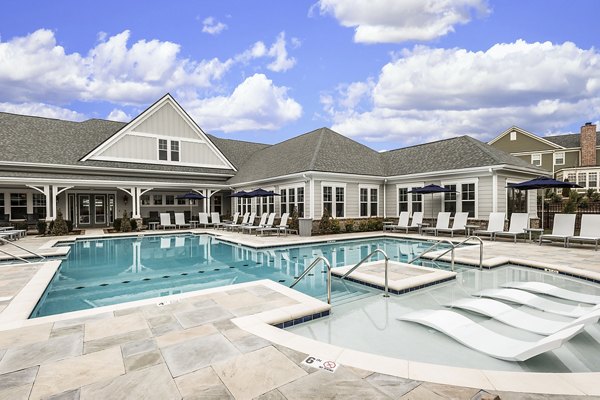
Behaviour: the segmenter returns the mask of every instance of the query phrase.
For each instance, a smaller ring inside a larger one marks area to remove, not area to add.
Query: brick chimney
[[[586,122],[584,126],[581,127],[580,139],[581,153],[581,166],[596,166],[596,126],[590,122]]]

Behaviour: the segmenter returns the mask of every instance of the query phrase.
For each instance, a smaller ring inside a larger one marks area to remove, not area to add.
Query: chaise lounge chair
[[[198,221],[199,226],[202,226],[206,228],[210,226],[214,226],[214,224],[210,222],[209,222],[207,213],[200,212],[199,215],[199,223]]]
[[[183,228],[189,228],[190,226],[190,224],[186,223],[185,220],[185,214],[183,213],[175,213],[175,224],[178,229]]]
[[[437,217],[436,226],[434,227],[427,227],[422,229],[423,234],[427,233],[428,232],[433,232],[437,237],[438,230],[441,229],[448,229],[449,227],[450,217],[451,213],[449,212],[439,212]]]
[[[273,232],[273,231],[277,232],[278,236],[279,236],[282,231],[283,231],[286,236],[288,227],[287,222],[289,215],[289,213],[283,213],[280,222],[280,224],[276,226],[270,227],[261,228],[257,230],[257,235],[260,231],[261,235],[265,233],[266,232]]]
[[[498,237],[512,237],[515,244],[519,235],[521,235],[526,239],[526,234],[525,229],[529,228],[529,217],[527,213],[513,213],[512,212],[508,231],[499,231],[494,234],[494,240]]]
[[[225,224],[220,221],[220,216],[218,212],[212,212],[211,215],[211,223],[216,229],[223,228]]]
[[[246,212],[243,217],[242,222],[238,224],[236,220],[234,219],[232,223],[224,225],[226,229],[231,229],[232,231],[237,228],[243,226],[247,225],[249,220],[250,214],[249,212]]]
[[[489,236],[490,240],[494,240],[496,232],[501,232],[504,230],[505,214],[504,212],[492,212],[489,217],[487,229],[476,230],[472,233],[477,236]]]
[[[583,330],[584,325],[577,325],[567,328],[540,340],[534,342],[518,340],[495,332],[481,325],[458,313],[446,310],[421,310],[406,314],[398,320],[414,322],[430,327],[439,331],[470,348],[498,359],[510,361],[524,361],[535,356],[558,348]]]
[[[408,226],[410,217],[410,213],[406,211],[402,211],[399,216],[398,222],[395,226],[392,222],[392,224],[388,224],[383,226],[383,231],[389,230],[404,229]]]
[[[574,236],[575,226],[575,222],[576,214],[556,214],[554,217],[553,229],[551,234],[544,234],[540,235],[539,240],[539,245],[541,245],[543,240],[562,240],[564,247],[567,247],[567,238]]]
[[[276,214],[274,213],[270,213],[266,222],[262,226],[258,226],[254,227],[255,226],[250,227],[248,226],[244,228],[250,230],[255,230],[256,232],[257,237],[260,230],[272,228],[273,226]]]
[[[462,232],[466,232],[467,221],[469,213],[467,212],[457,212],[455,214],[452,227],[448,228],[436,228],[436,236],[441,233],[450,233],[452,238],[455,233]]]
[[[263,213],[259,222],[258,225],[247,225],[242,227],[242,233],[244,233],[247,229],[250,234],[253,230],[260,228],[265,227],[266,222],[269,215],[268,213]],[[273,214],[273,219],[274,217],[274,212]]]
[[[522,290],[534,293],[544,294],[545,295],[568,300],[583,303],[596,305],[600,304],[600,296],[589,294],[576,292],[545,283],[530,281],[528,282],[511,282],[501,285],[502,287]]]
[[[419,230],[420,226],[423,222],[423,212],[416,212],[414,213],[413,214],[412,219],[409,225],[404,228],[406,233],[410,230]]]
[[[176,228],[176,225],[171,223],[171,217],[169,213],[161,213],[160,216],[160,226],[162,229],[173,228],[173,229]]]
[[[595,246],[593,250],[597,251],[600,240],[600,215],[582,214],[580,234],[576,236],[572,236],[567,238],[567,246],[568,248],[571,241],[584,242],[593,242]]]

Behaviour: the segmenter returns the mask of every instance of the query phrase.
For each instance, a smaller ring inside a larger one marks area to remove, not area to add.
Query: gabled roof
[[[549,136],[544,137],[545,139],[565,148],[576,148],[580,147],[580,133],[575,134],[569,134]],[[595,133],[597,136],[596,141],[597,145],[600,145],[600,132]]]
[[[256,152],[238,168],[238,173],[228,181],[232,184],[253,181],[307,171],[316,171],[364,175],[383,176],[384,170],[379,153],[355,141],[326,128],[321,128],[262,149]]]
[[[210,139],[232,164],[238,169],[246,162],[251,155],[258,151],[270,146],[271,145],[244,141],[219,138],[213,135],[207,134]]]
[[[506,165],[537,170],[541,173],[545,171],[520,159],[469,136],[461,136],[455,138],[447,139],[386,152],[381,154],[385,162],[387,176],[407,175],[428,172],[443,171],[499,165]]]
[[[518,132],[531,138],[539,141],[554,148],[560,148],[561,145],[553,142],[548,139],[548,137],[541,137],[524,129],[518,127],[513,125],[513,126],[507,129],[491,140],[487,144],[491,145],[505,136],[511,132],[514,131]]]

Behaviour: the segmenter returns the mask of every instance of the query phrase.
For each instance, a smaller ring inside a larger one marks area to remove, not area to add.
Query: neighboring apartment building
[[[574,182],[583,187],[581,191],[591,188],[600,190],[600,133],[596,129],[596,125],[588,122],[581,129],[581,133],[541,137],[515,126],[508,129],[492,140],[488,144],[534,165],[543,168],[553,175],[556,179]]]
[[[321,128],[273,145],[218,138],[204,132],[168,93],[128,123],[93,119],[81,122],[74,122],[5,113],[0,113],[0,216],[4,221],[54,219],[59,209],[78,228],[108,226],[126,210],[135,218],[148,217],[153,213],[172,211],[188,212],[188,203],[175,197],[192,189],[207,197],[193,211],[215,211],[225,215],[235,211],[275,212],[280,215],[297,207],[301,216],[319,219],[326,208],[334,218],[394,217],[401,211],[424,211],[427,217],[441,211],[468,211],[473,219],[486,219],[491,211],[526,211],[536,217],[535,198],[518,197],[506,188],[507,183],[522,181],[544,173],[540,168],[470,137],[464,136],[381,153],[326,128]],[[445,195],[425,196],[410,193],[411,188],[421,187],[430,183],[448,186],[456,191]],[[229,198],[231,192],[259,188],[276,191],[280,196],[249,199]]]

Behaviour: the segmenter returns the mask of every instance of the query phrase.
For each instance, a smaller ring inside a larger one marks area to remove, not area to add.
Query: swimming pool
[[[31,315],[32,318],[156,297],[262,279],[268,279],[289,286],[317,256],[325,256],[333,267],[354,264],[377,248],[383,248],[392,260],[405,261],[429,247],[431,242],[388,238],[375,238],[263,249],[255,249],[221,240],[211,235],[173,234],[90,240],[78,240],[69,244],[71,249]],[[332,303],[339,304],[354,299],[372,295],[374,291],[364,286],[333,279],[332,284]],[[326,292],[325,275],[319,267],[312,272],[294,288],[316,298],[325,299]],[[382,259],[378,253],[373,259]]]
[[[355,301],[351,304],[336,306],[330,316],[285,329],[296,334],[342,347],[406,360],[476,369],[536,372],[600,372],[600,324],[596,323],[585,327],[584,331],[559,348],[536,356],[524,362],[505,361],[491,357],[465,346],[441,332],[413,322],[402,321],[397,318],[416,310],[431,309],[436,310],[449,309],[444,306],[459,299],[471,298],[482,289],[496,288],[508,282],[542,282],[572,291],[600,296],[600,286],[555,273],[523,267],[508,265],[490,270],[466,269],[461,270],[454,281],[437,285],[404,295],[387,298],[376,296]],[[474,313],[453,308],[452,310],[463,315],[496,333],[516,339],[533,342],[544,337]],[[515,307],[533,316],[560,322],[572,322],[571,318],[518,306]],[[551,297],[552,301],[573,305],[577,303]]]

